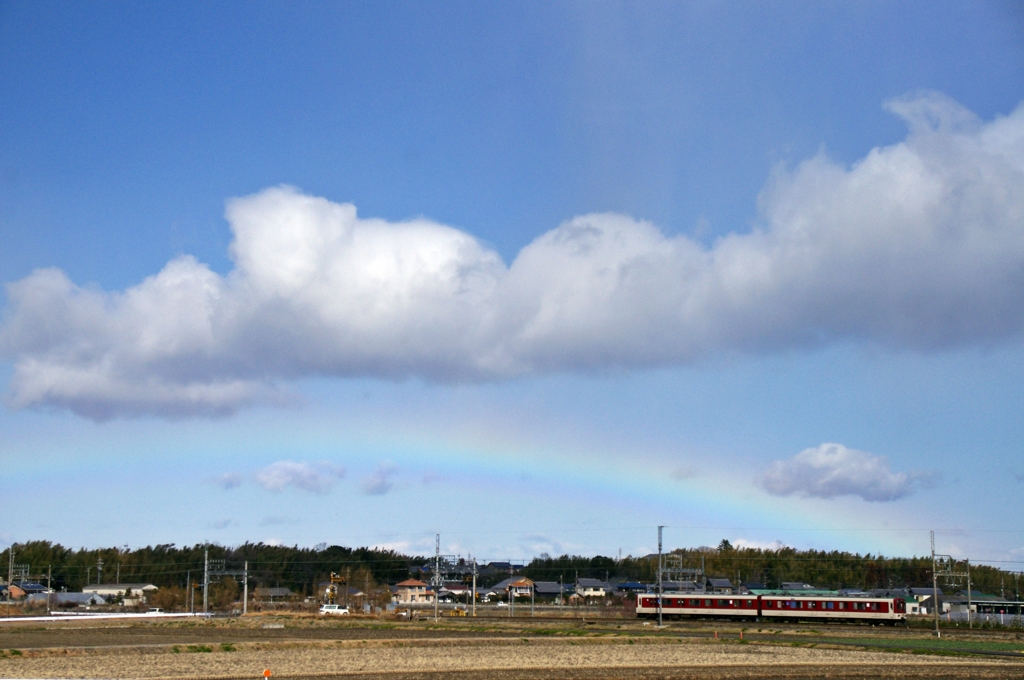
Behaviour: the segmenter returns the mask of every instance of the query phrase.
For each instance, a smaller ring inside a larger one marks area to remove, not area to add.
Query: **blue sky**
[[[1020,403],[1024,355],[1024,13],[1013,3],[885,3],[220,3],[32,3],[0,2],[0,281],[7,284],[0,330],[0,373],[7,392],[0,420],[0,461],[19,473],[0,480],[1,541],[48,538],[72,545],[272,541],[383,545],[427,551],[437,531],[450,551],[499,558],[561,552],[637,554],[654,548],[660,523],[671,547],[734,542],[922,555],[934,528],[944,551],[1020,569],[1024,561]]]

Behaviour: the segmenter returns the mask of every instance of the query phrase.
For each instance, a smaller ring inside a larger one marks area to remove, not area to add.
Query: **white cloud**
[[[239,487],[243,481],[243,477],[240,473],[230,472],[215,477],[211,479],[212,483],[226,490],[233,489]]]
[[[736,549],[754,549],[774,551],[781,550],[789,546],[779,540],[767,542],[738,538],[731,541]]]
[[[563,543],[543,534],[535,534],[531,535],[525,535],[520,538],[518,542],[523,552],[527,554],[538,555],[544,554],[553,555],[559,555],[566,554],[570,551]]]
[[[403,554],[409,554],[412,550],[412,544],[408,541],[397,541],[393,542],[376,543],[371,546],[372,550],[391,551]]]
[[[9,306],[0,334],[0,355],[15,363],[7,400],[10,407],[63,407],[93,419],[149,414],[173,417],[229,413],[250,403],[281,399],[280,384],[305,376],[422,377],[434,381],[497,380],[530,373],[669,365],[697,361],[716,354],[769,352],[849,340],[918,351],[1016,339],[1024,329],[1024,106],[987,124],[942,95],[926,93],[890,102],[888,108],[906,120],[911,130],[905,142],[875,149],[849,168],[817,155],[790,170],[777,168],[760,197],[760,221],[750,233],[732,233],[708,247],[685,236],[666,236],[653,225],[614,213],[578,216],[533,240],[510,264],[465,232],[422,219],[399,223],[357,217],[356,208],[279,187],[227,202],[235,269],[223,277],[189,256],[177,258],[155,275],[120,293],[76,286],[58,269],[39,270],[8,286]]]
[[[832,498],[846,495],[858,496],[867,501],[892,501],[905,497],[921,487],[930,485],[935,479],[935,473],[911,472],[893,473],[885,458],[866,452],[847,448],[841,444],[823,443],[819,447],[806,449],[787,461],[775,461],[761,480],[762,486],[772,495],[787,496],[796,494],[806,497]]]
[[[385,461],[378,464],[377,469],[370,475],[361,481],[360,486],[363,493],[367,495],[382,495],[388,493],[393,487],[392,477],[397,473],[397,468],[390,462]]]
[[[345,476],[345,469],[329,462],[325,461],[314,464],[289,460],[284,460],[273,463],[262,470],[255,475],[255,481],[267,491],[280,491],[288,487],[292,487],[316,493],[324,493],[330,489],[336,480]]]

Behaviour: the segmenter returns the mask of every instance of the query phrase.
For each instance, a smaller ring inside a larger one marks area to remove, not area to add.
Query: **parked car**
[[[150,608],[147,613],[154,614],[161,614],[165,611],[161,608]]]
[[[501,601],[499,601],[496,606],[499,607],[506,607],[509,605],[505,602]]]
[[[319,613],[323,615],[331,614],[336,615],[349,615],[349,609],[340,605],[334,604],[326,604],[321,606]]]

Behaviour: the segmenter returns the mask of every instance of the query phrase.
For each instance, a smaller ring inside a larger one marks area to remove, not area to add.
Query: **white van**
[[[343,607],[336,604],[323,604],[318,612],[323,615],[331,614],[338,615],[348,615],[349,611],[347,607]]]

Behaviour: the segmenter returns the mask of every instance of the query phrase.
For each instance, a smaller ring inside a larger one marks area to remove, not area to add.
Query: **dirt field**
[[[357,676],[364,680],[406,680],[447,677],[499,680],[585,678],[937,678],[1024,678],[1024,658],[935,655],[846,647],[807,636],[781,638],[749,631],[741,643],[737,631],[723,630],[718,640],[692,628],[656,630],[638,625],[597,628],[571,623],[539,629],[518,623],[480,625],[476,622],[429,624],[382,624],[378,622],[247,619],[227,622],[101,625],[83,622],[45,626],[17,624],[0,627],[0,678],[258,678],[269,668],[275,677],[298,678]],[[1005,642],[983,642],[989,647],[1024,648],[1011,637]],[[866,632],[856,629],[843,632],[862,640]],[[889,631],[877,639],[892,640]]]

